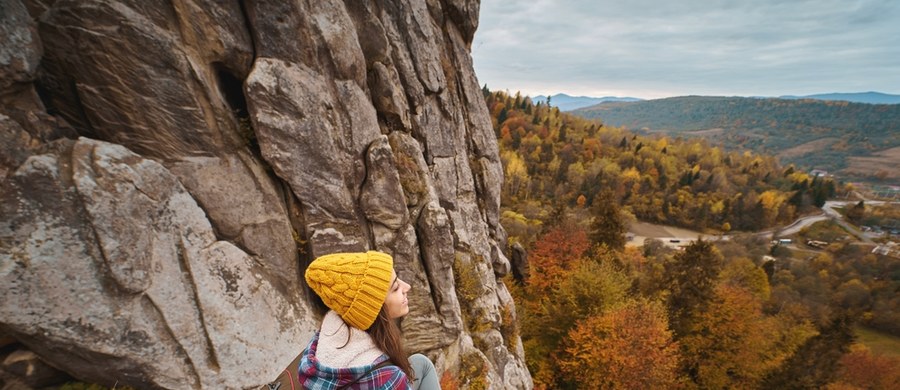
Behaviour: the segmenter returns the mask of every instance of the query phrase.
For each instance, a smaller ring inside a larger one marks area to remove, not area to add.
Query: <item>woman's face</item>
[[[408,314],[409,310],[407,294],[411,287],[411,286],[398,278],[395,270],[392,274],[392,281],[388,291],[388,294],[385,300],[385,306],[386,312],[391,319],[398,318]]]

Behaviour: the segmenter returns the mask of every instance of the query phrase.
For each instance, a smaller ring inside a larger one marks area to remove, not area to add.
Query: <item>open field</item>
[[[642,246],[646,238],[654,238],[662,240],[668,246],[675,247],[687,245],[701,235],[705,239],[713,236],[710,236],[696,231],[670,226],[660,225],[643,222],[633,222],[627,230],[634,235],[634,239],[626,243],[630,246]],[[677,239],[677,243],[670,242]]]
[[[828,137],[809,142],[787,149],[780,151],[777,155],[778,158],[783,160],[785,159],[798,157],[823,150],[839,140],[836,138]]]
[[[861,157],[848,157],[847,160],[849,166],[841,171],[841,173],[850,175],[879,177],[888,180],[900,180],[900,171],[895,167],[900,166],[900,147],[897,147],[874,153],[873,156]]]
[[[856,326],[855,331],[858,338],[857,342],[861,343],[867,346],[873,353],[900,358],[900,338],[889,334],[867,328],[860,326]]]
[[[707,137],[720,136],[724,134],[724,128],[713,128],[711,129],[700,130],[684,132],[691,136],[703,137]]]

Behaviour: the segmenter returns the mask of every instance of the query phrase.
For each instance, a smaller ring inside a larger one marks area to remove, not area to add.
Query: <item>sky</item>
[[[871,91],[900,95],[900,0],[672,0],[481,0],[478,28],[471,48],[478,81],[493,90],[519,91],[531,96],[565,93],[573,96],[658,98],[689,95],[730,96],[772,96]]]

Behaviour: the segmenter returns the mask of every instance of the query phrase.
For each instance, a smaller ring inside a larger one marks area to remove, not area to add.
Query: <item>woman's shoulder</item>
[[[398,366],[388,364],[373,371],[374,380],[380,388],[395,389],[406,389],[411,388],[411,382],[405,372],[401,370]]]

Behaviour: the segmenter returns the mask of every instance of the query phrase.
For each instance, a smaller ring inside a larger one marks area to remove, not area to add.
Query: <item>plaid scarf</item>
[[[362,390],[391,389],[407,390],[411,388],[406,375],[397,366],[389,365],[379,368],[373,369],[379,364],[390,359],[384,353],[369,365],[344,368],[335,368],[322,365],[316,355],[316,351],[318,346],[319,332],[316,332],[302,355],[298,370],[299,381],[305,389],[318,390],[334,390],[357,381],[348,388]]]

